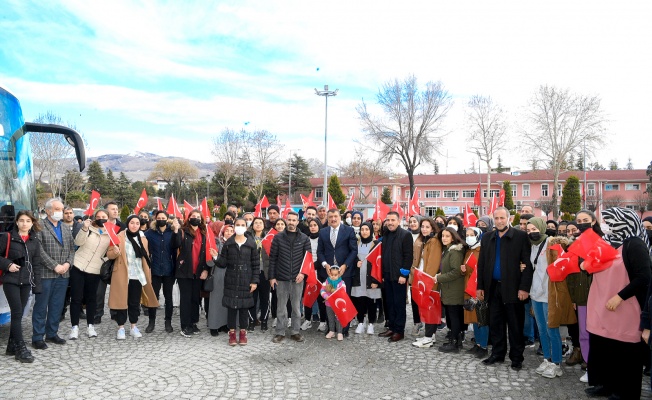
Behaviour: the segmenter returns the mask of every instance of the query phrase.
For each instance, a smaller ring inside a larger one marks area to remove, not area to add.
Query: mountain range
[[[158,161],[165,159],[174,159],[187,161],[198,169],[198,177],[206,176],[213,173],[215,169],[215,163],[206,163],[179,157],[167,157],[145,152],[135,152],[126,154],[108,154],[87,158],[87,165],[94,161],[98,161],[106,172],[110,168],[116,176],[122,171],[131,181],[139,181],[147,179]]]

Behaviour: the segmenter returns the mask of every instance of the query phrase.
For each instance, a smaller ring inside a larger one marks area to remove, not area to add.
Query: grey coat
[[[62,233],[63,243],[59,242],[56,234],[50,222],[44,219],[39,221],[41,229],[36,235],[41,244],[42,248],[41,257],[42,279],[50,279],[60,277],[69,278],[69,271],[62,275],[57,274],[53,269],[59,264],[69,263],[72,268],[74,261],[74,240],[70,228],[59,221],[59,224],[62,224]]]

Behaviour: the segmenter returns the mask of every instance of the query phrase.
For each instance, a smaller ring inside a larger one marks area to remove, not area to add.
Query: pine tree
[[[381,198],[381,202],[385,203],[386,204],[392,204],[393,202],[391,198],[391,191],[389,187],[384,187],[382,193]]]
[[[126,221],[129,216],[131,213],[129,206],[125,205],[124,205],[122,209],[121,208],[120,217],[121,221]]]
[[[562,193],[561,205],[560,206],[560,211],[565,213],[574,214],[578,212],[581,208],[581,197],[579,187],[580,182],[578,177],[572,175],[567,178]]]
[[[436,208],[435,217],[440,216],[444,217],[446,216],[445,213],[442,208],[438,207]]]
[[[516,212],[514,215],[514,217],[511,224],[514,227],[518,227],[520,222],[520,213]]]
[[[497,173],[501,173],[505,171],[505,169],[502,163],[502,159],[500,155],[498,155],[496,171]]]
[[[567,163],[568,168],[569,170],[573,170],[576,168],[575,157],[574,153],[570,153]]]
[[[301,156],[295,153],[291,163],[291,170],[292,174],[291,177],[292,193],[303,192],[309,192],[313,189],[310,183],[310,179],[313,175],[313,172],[305,159]],[[279,184],[284,187],[288,185],[290,177],[289,175],[290,167],[289,162],[286,162],[284,167],[278,179]]]
[[[121,172],[115,186],[114,197],[117,203],[121,205],[134,204],[135,193],[131,186],[131,182],[125,174]]]
[[[633,167],[632,158],[630,157],[629,156],[628,161],[626,168],[627,170],[631,170],[635,169]]]
[[[336,175],[331,175],[328,186],[328,192],[331,196],[335,204],[339,205],[345,201],[346,197],[343,192],[341,186],[339,179]]]
[[[439,173],[439,167],[437,159],[436,158],[433,162],[433,171],[435,175],[438,175]]]
[[[511,182],[508,180],[503,182],[503,189],[505,192],[505,196],[504,205],[508,210],[514,209],[514,204],[512,195]]]
[[[580,171],[584,171],[584,157],[583,153],[580,153],[577,160],[576,165],[576,170]]]
[[[609,169],[612,170],[618,170],[618,163],[616,159],[612,159],[609,163]]]
[[[227,207],[224,203],[220,205],[218,218],[220,219],[218,220],[223,220],[225,215],[227,211]]]
[[[88,166],[86,173],[87,177],[87,191],[95,190],[104,195],[104,191],[106,183],[106,177],[104,172],[99,162],[96,160],[91,162]]]
[[[108,169],[106,176],[106,182],[104,188],[105,193],[102,193],[103,196],[112,198],[115,194],[117,186],[117,182],[111,169]]]

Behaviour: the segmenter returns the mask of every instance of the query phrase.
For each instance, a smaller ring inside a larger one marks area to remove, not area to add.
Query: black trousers
[[[249,321],[249,313],[248,309],[237,309],[227,308],[227,327],[231,330],[235,330],[237,326],[241,329],[246,329],[248,325]]]
[[[325,300],[321,295],[317,298],[317,302],[319,310],[319,314],[320,322],[328,322],[327,309],[325,302]]]
[[[509,357],[512,362],[522,362],[524,359],[523,354],[525,347],[523,332],[524,328],[525,310],[523,302],[512,303],[504,304],[501,291],[501,283],[493,281],[491,290],[492,294],[489,300],[489,319],[490,335],[492,346],[492,356],[504,359],[507,353],[507,336],[509,340]]]
[[[152,275],[152,286],[158,300],[159,299],[161,287],[163,287],[163,295],[165,299],[165,320],[167,321],[171,320],[173,312],[173,288],[175,281],[175,276],[162,276]],[[149,308],[149,321],[155,321],[157,308]]]
[[[424,336],[427,337],[431,337],[436,334],[437,329],[439,325],[440,324],[427,324],[426,322],[425,327],[425,332]]]
[[[412,290],[410,290],[411,307],[412,309],[413,316],[413,320],[414,324],[421,323],[420,317],[418,304],[417,304],[412,295]]]
[[[384,277],[384,283],[388,313],[385,314],[389,322],[388,328],[395,333],[404,334],[406,319],[406,308],[407,284],[399,284],[398,281],[393,281],[388,278],[390,277]]]
[[[254,302],[254,306],[249,309],[249,319],[256,321],[257,317],[257,307],[259,304],[260,312],[260,322],[267,322],[269,316],[270,310],[270,289],[269,280],[265,276],[263,270],[260,273],[260,279],[256,289],[253,294]]]
[[[186,329],[191,328],[193,324],[197,324],[199,320],[200,293],[202,281],[200,279],[180,278],[177,281],[179,286],[180,298],[180,308],[179,306],[181,328]]]
[[[142,287],[142,285],[138,279],[129,279],[127,300],[128,310],[115,310],[116,314],[115,320],[120,327],[125,324],[128,316],[130,324],[136,324],[140,313],[140,302]]]
[[[31,285],[17,285],[10,283],[6,283],[2,285],[10,310],[11,325],[9,338],[14,340],[16,343],[24,340],[22,332],[22,321],[23,313],[27,303],[31,289]]]
[[[628,343],[596,335],[589,332],[589,336],[588,375],[590,386],[602,385],[610,391],[624,399],[639,399],[641,396],[642,372],[645,342]]]
[[[73,266],[70,270],[70,280],[71,298],[70,309],[71,325],[76,327],[79,323],[83,300],[86,300],[87,310],[87,324],[93,324],[96,310],[96,296],[100,279],[99,274],[91,274],[84,272]]]
[[[447,323],[449,323],[452,335],[452,338],[456,340],[462,330],[463,322],[464,321],[463,306],[461,305],[444,305],[444,307]]]
[[[364,296],[360,297],[350,297],[355,307],[358,312],[357,317],[359,323],[363,323],[365,315],[368,315],[368,323],[376,323],[377,317],[377,307],[374,299]]]

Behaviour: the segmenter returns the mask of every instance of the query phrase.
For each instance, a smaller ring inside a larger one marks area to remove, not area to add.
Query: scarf
[[[627,238],[634,237],[640,237],[648,247],[648,251],[651,249],[647,239],[647,235],[640,218],[633,210],[625,208],[614,207],[602,211],[602,216],[603,220],[609,227],[608,232],[604,234],[603,238],[614,248],[620,247]]]
[[[374,239],[373,236],[373,228],[372,224],[368,222],[364,222],[360,227],[360,228],[363,226],[367,226],[369,229],[371,233],[368,238],[363,238],[360,234],[360,242],[364,244],[370,243]]]
[[[539,217],[535,217],[528,220],[528,224],[532,224],[534,226],[538,229],[540,233],[540,237],[538,241],[534,241],[530,239],[530,241],[532,245],[538,245],[546,240],[548,236],[545,233],[546,228],[546,224],[544,220],[543,219]]]
[[[147,255],[143,247],[140,235],[140,231],[133,233],[127,229],[125,232],[127,238],[131,244],[135,253],[136,257],[140,258],[147,257]]]
[[[310,240],[311,239],[317,239],[319,236],[319,231],[315,233],[309,233]]]

